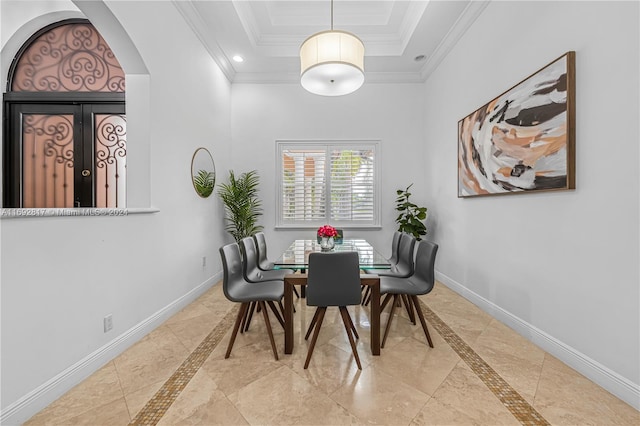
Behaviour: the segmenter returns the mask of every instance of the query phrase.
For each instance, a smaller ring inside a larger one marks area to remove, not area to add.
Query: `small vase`
[[[321,251],[329,251],[333,249],[335,244],[334,237],[322,237],[320,243]]]

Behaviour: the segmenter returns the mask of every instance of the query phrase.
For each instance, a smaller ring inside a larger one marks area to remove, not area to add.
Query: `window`
[[[25,208],[94,207],[126,207],[126,146],[125,81],[124,73],[110,48],[94,27],[88,21],[75,19],[60,22],[44,28],[32,36],[21,48],[10,68],[7,91],[4,96],[5,121],[3,154],[3,207]]]
[[[278,212],[277,227],[315,227],[327,223],[341,227],[368,227],[379,226],[379,203],[376,155],[378,143],[369,141],[357,142],[278,142],[278,174],[280,178],[278,196]]]

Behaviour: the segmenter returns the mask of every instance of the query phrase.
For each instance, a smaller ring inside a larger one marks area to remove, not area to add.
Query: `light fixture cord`
[[[333,0],[331,0],[331,31],[333,31]]]

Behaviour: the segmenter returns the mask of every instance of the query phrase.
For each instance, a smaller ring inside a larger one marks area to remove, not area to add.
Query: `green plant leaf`
[[[396,211],[400,212],[396,219],[399,231],[411,234],[419,240],[421,236],[426,234],[426,227],[422,220],[426,219],[427,207],[420,207],[414,203],[409,201],[409,197],[412,195],[409,191],[413,184],[412,182],[405,190],[397,190],[398,196],[396,200]]]
[[[196,190],[199,195],[206,198],[213,192],[215,181],[215,173],[204,170],[199,170],[193,178],[193,182]]]
[[[263,227],[257,223],[259,218],[262,214],[261,200],[257,196],[258,192],[259,178],[257,171],[253,170],[242,174],[237,178],[232,170],[229,171],[229,182],[220,184],[220,188],[218,193],[225,206],[225,218],[226,224],[225,229],[238,241],[245,237],[254,235],[257,232],[263,230]]]

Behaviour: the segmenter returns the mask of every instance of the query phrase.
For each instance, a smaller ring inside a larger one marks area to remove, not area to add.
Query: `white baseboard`
[[[609,392],[638,410],[640,410],[640,385],[632,382],[573,348],[509,312],[474,292],[442,273],[436,271],[436,279],[454,291],[538,346],[562,361]]]
[[[195,300],[223,277],[221,271],[182,296],[87,356],[10,405],[0,414],[0,425],[20,425],[85,379],[111,360],[148,334],[173,315]]]

